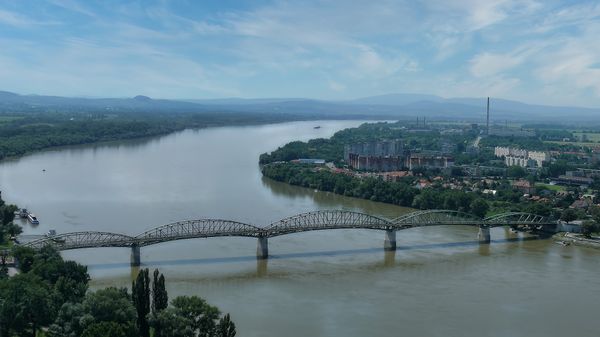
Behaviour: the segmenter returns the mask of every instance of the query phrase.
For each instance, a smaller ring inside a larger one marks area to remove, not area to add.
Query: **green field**
[[[538,187],[543,187],[549,190],[554,191],[561,191],[566,189],[564,186],[554,185],[542,183],[537,182],[539,183],[535,183],[535,186]]]
[[[600,147],[600,143],[588,142],[568,141],[544,141],[544,143],[548,143],[562,145],[572,145],[586,147]]]
[[[587,139],[588,140],[584,142],[595,143],[596,143],[600,142],[600,133],[579,132],[578,132],[573,132],[573,134],[577,139],[582,140],[583,137],[585,136]]]

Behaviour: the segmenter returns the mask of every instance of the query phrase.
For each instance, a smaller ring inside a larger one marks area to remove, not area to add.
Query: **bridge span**
[[[408,213],[394,219],[390,219],[358,212],[342,210],[322,210],[290,216],[265,226],[258,226],[230,220],[212,219],[186,220],[163,225],[146,231],[135,236],[109,232],[87,231],[66,233],[40,238],[21,245],[37,249],[50,245],[60,250],[107,247],[126,247],[131,249],[131,266],[139,266],[141,262],[140,248],[146,246],[171,241],[198,238],[221,237],[246,237],[257,238],[257,259],[268,259],[268,238],[308,231],[340,229],[368,229],[385,231],[384,250],[396,250],[396,231],[419,227],[461,225],[479,227],[478,239],[481,244],[491,242],[490,228],[502,226],[526,226],[545,229],[549,231],[557,231],[557,222],[539,215],[517,212],[504,213],[485,218],[480,218],[472,214],[448,210],[425,210]]]

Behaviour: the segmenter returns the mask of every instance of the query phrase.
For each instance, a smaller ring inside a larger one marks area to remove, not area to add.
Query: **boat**
[[[50,229],[46,234],[47,237],[51,237],[56,235],[56,230],[52,229]]]
[[[36,216],[32,213],[28,213],[27,218],[30,223],[35,225],[39,224],[39,221]]]
[[[26,208],[22,208],[21,210],[20,208],[19,214],[18,214],[20,218],[24,219],[28,217],[29,213],[27,209]]]
[[[316,129],[320,129],[322,127],[320,126],[316,126],[312,128]]]
[[[555,243],[559,244],[563,246],[566,246],[570,245],[570,242],[564,241],[559,241]]]

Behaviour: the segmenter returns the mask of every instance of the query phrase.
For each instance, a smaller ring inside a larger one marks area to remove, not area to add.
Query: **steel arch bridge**
[[[554,226],[555,231],[557,222],[539,215],[519,212],[502,213],[486,218],[480,218],[472,214],[450,210],[425,210],[408,213],[394,219],[386,218],[353,211],[341,210],[322,210],[290,216],[262,227],[235,221],[219,219],[202,219],[181,221],[159,226],[134,236],[116,233],[93,231],[72,232],[41,238],[21,245],[37,249],[50,245],[59,250],[106,247],[127,247],[132,249],[132,265],[140,265],[140,247],[171,241],[198,238],[221,237],[252,237],[258,239],[257,257],[262,258],[268,257],[267,238],[308,231],[342,229],[363,229],[382,230],[386,232],[385,248],[396,250],[396,231],[419,227],[459,225],[475,226],[479,228],[480,242],[490,242],[489,228],[501,226]]]
[[[201,219],[199,220],[187,220],[164,225],[151,229],[138,235],[134,239],[135,243],[140,246],[146,246],[162,242],[177,240],[196,238],[202,238],[226,236],[251,237],[256,237],[263,232],[261,228],[251,225],[234,221],[219,219]]]
[[[40,249],[48,245],[53,246],[59,250],[65,250],[86,248],[109,247],[131,247],[134,238],[130,236],[116,233],[92,231],[85,231],[81,232],[74,232],[61,234],[42,238],[23,244],[23,246],[30,247],[34,249]]]
[[[323,211],[317,211],[300,214],[285,218],[275,222],[264,228],[264,237],[272,237],[294,233],[317,230],[358,228],[367,229],[389,230],[394,227],[394,223],[387,219],[359,212],[339,210],[327,210]]]

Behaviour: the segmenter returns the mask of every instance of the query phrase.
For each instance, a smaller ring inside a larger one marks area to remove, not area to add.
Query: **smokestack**
[[[486,134],[489,135],[490,128],[489,127],[489,111],[490,103],[490,99],[488,96],[487,101],[487,110],[486,127]]]

